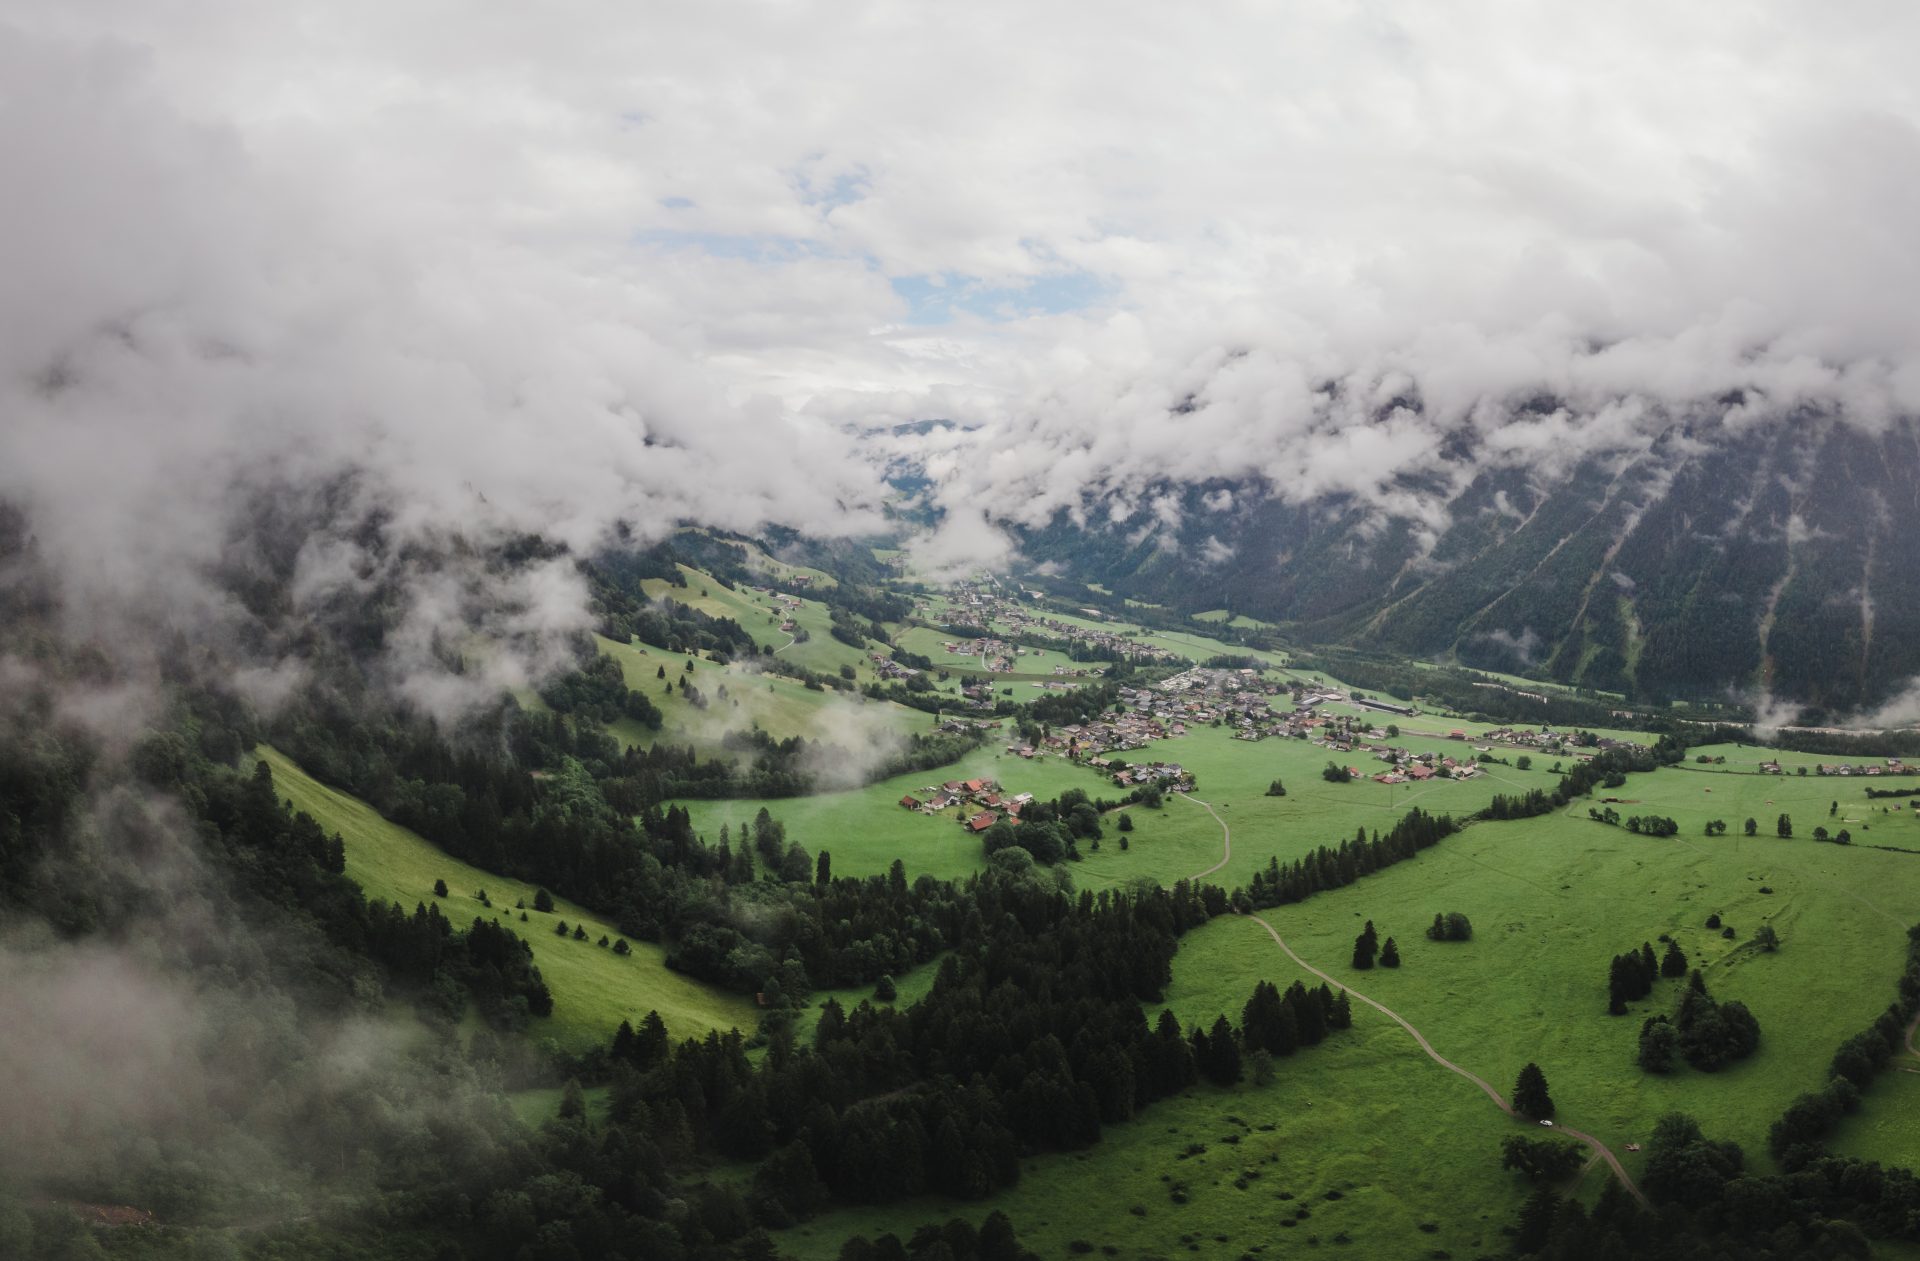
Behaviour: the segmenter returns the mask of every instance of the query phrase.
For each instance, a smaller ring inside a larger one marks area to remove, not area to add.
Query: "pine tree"
[[[1627,964],[1621,956],[1615,955],[1611,961],[1608,988],[1608,1014],[1617,1016],[1626,1014],[1628,995],[1630,986],[1626,978]]]
[[[1385,942],[1379,958],[1380,966],[1386,968],[1397,968],[1401,962],[1396,943],[1392,937],[1388,937]]]
[[[1243,1075],[1241,1050],[1233,1028],[1224,1015],[1219,1015],[1208,1033],[1207,1075],[1216,1085],[1227,1086],[1239,1082]]]
[[[1372,920],[1367,920],[1361,934],[1356,938],[1352,961],[1354,969],[1367,970],[1373,967],[1378,948],[1377,935]]]
[[[1433,924],[1427,931],[1427,935],[1430,940],[1439,941],[1445,940],[1447,933],[1444,913],[1436,913]]]
[[[1519,1073],[1513,1092],[1513,1106],[1516,1112],[1536,1120],[1552,1118],[1554,1112],[1554,1105],[1549,1094],[1547,1081],[1537,1064],[1529,1062]]]
[[[1661,976],[1668,978],[1676,978],[1685,976],[1688,969],[1685,953],[1674,939],[1669,939],[1660,969]]]
[[[831,856],[828,850],[822,849],[817,855],[815,867],[815,884],[823,886],[831,884]]]

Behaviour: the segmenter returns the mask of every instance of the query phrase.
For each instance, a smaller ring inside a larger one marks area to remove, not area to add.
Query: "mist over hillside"
[[[1785,713],[1802,706],[1879,725],[1920,718],[1907,691],[1920,666],[1920,582],[1912,523],[1920,518],[1920,448],[1911,422],[1868,432],[1829,418],[1802,416],[1742,425],[1679,423],[1626,447],[1597,450],[1548,464],[1504,461],[1481,437],[1458,435],[1416,467],[1401,467],[1376,497],[1334,491],[1302,498],[1265,482],[1217,480],[1152,487],[1153,511],[1138,519],[1075,522],[1066,513],[1021,535],[1024,554],[1122,594],[1190,612],[1224,609],[1286,624],[1300,638],[1370,646],[1501,670],[1539,670],[1559,681],[1640,696],[1738,700]],[[1552,425],[1550,413],[1518,425]]]

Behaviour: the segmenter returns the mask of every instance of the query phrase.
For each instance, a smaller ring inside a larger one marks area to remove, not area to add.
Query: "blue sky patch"
[[[1092,306],[1109,296],[1113,287],[1091,273],[1074,271],[1042,276],[1016,285],[987,284],[978,278],[949,273],[891,278],[892,289],[909,305],[908,323],[919,325],[936,325],[950,322],[960,314],[997,322],[1070,312]]]

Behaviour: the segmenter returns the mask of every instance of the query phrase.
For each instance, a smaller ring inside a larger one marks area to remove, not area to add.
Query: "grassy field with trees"
[[[476,918],[493,919],[526,939],[554,999],[554,1015],[533,1025],[534,1037],[549,1036],[570,1051],[601,1045],[622,1019],[636,1020],[657,1009],[675,1037],[698,1037],[713,1029],[754,1030],[758,1016],[750,1003],[666,969],[662,946],[635,940],[624,957],[597,942],[620,940],[618,927],[564,899],[553,897],[551,911],[536,910],[538,888],[500,877],[452,858],[423,838],[386,820],[362,801],[317,782],[275,749],[262,745],[253,754],[272,768],[278,796],[314,817],[328,833],[340,832],[345,844],[346,872],[367,894],[411,909],[416,903],[436,901],[435,881],[444,881],[448,893],[436,900],[444,915],[461,928]],[[584,940],[555,933],[558,923],[586,930]],[[484,889],[491,908],[475,896]]]

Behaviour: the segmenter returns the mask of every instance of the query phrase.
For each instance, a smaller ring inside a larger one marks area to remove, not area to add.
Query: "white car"
[[[1549,1119],[1544,1119],[1539,1122],[1540,1126],[1549,1127],[1554,1127],[1554,1122]]]

